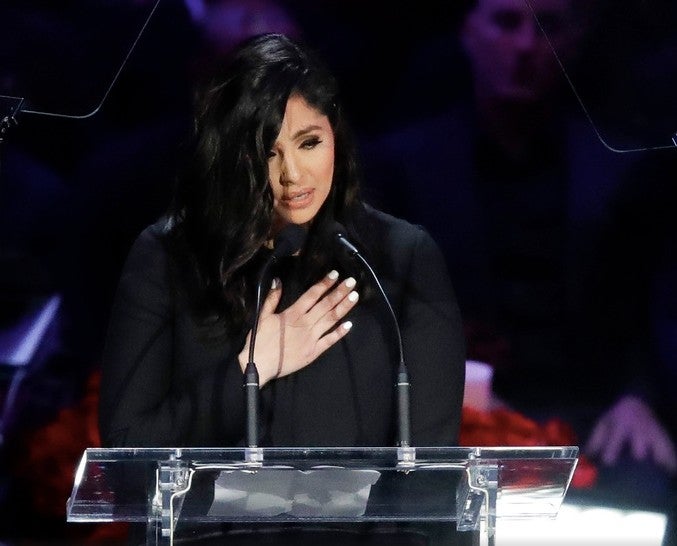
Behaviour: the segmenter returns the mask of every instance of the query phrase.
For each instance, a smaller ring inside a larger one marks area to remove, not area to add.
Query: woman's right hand
[[[303,368],[311,363],[321,354],[347,334],[352,326],[350,321],[340,322],[358,301],[358,294],[354,289],[356,281],[351,277],[337,284],[338,272],[332,271],[320,281],[312,286],[284,311],[275,313],[282,291],[279,279],[275,281],[262,306],[258,326],[254,358],[259,374],[259,383],[261,387],[274,378],[286,376]],[[251,330],[247,337],[245,345],[238,358],[243,371],[247,365],[251,338]]]

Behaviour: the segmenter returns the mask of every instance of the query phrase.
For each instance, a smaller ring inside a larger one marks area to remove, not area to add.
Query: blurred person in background
[[[599,491],[615,500],[663,508],[670,497],[670,477],[677,469],[674,442],[652,407],[658,377],[647,347],[646,329],[634,324],[619,338],[619,314],[610,312],[610,302],[622,306],[626,298],[624,291],[609,292],[614,283],[599,274],[619,275],[605,267],[602,247],[610,218],[610,202],[635,158],[612,153],[601,144],[589,122],[579,114],[566,90],[566,82],[550,44],[566,66],[574,66],[583,43],[594,4],[563,0],[479,0],[468,3],[454,35],[466,63],[439,68],[457,76],[458,86],[467,86],[447,108],[367,142],[364,147],[369,195],[386,210],[428,227],[446,254],[464,320],[470,358],[489,362],[495,369],[494,386],[498,401],[539,420],[556,415],[570,421],[580,437],[583,451],[600,464]]]

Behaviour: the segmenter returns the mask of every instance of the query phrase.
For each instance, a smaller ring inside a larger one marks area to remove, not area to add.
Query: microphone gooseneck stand
[[[271,265],[279,258],[292,255],[298,251],[303,245],[306,235],[304,228],[294,224],[290,224],[283,229],[275,239],[273,251],[261,268],[256,289],[256,304],[251,333],[248,355],[248,360],[244,373],[244,385],[246,401],[246,441],[245,458],[247,463],[259,465],[262,463],[262,453],[259,447],[259,394],[260,386],[258,369],[254,357],[256,339],[262,304],[264,297],[264,283]]]
[[[410,420],[410,383],[404,359],[404,354],[401,333],[395,312],[376,274],[371,266],[358,250],[345,236],[345,228],[336,221],[334,231],[334,237],[337,242],[344,247],[350,257],[358,259],[369,272],[377,287],[388,309],[394,325],[397,337],[399,353],[399,360],[396,383],[398,406],[397,410],[398,424],[398,446],[400,450],[400,463],[409,464],[415,456],[411,443]]]

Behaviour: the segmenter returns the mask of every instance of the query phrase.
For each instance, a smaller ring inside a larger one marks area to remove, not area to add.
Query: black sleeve
[[[465,346],[460,314],[456,299],[445,261],[436,243],[426,231],[419,229],[417,241],[413,249],[404,292],[401,325],[406,363],[409,371],[411,385],[411,412],[412,442],[414,446],[457,445],[460,427],[465,377]]]
[[[178,364],[175,352],[176,332],[175,297],[170,285],[168,255],[158,234],[149,229],[143,232],[132,247],[122,273],[113,307],[103,355],[99,422],[103,446],[151,447],[199,445],[230,445],[242,438],[244,418],[243,413],[242,374],[233,355],[220,357],[218,352],[210,354],[195,347],[195,354],[181,356],[188,361]]]

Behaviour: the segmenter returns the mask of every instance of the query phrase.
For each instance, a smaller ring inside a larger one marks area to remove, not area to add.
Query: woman
[[[281,258],[272,266],[272,286],[263,300],[254,353],[260,380],[260,446],[391,446],[397,443],[394,386],[399,358],[397,331],[376,283],[365,267],[331,243],[332,226],[340,222],[348,237],[375,271],[396,314],[411,385],[412,445],[455,445],[459,429],[464,379],[464,346],[458,309],[442,256],[426,231],[371,208],[360,199],[355,151],[333,77],[312,53],[280,34],[267,34],[248,40],[234,54],[224,73],[212,81],[198,102],[192,154],[178,182],[174,202],[166,217],[145,230],[134,244],[121,277],[104,352],[100,420],[103,443],[107,446],[240,446],[246,443],[243,372],[247,364],[260,270],[269,257],[279,232],[289,224],[301,225],[307,234],[302,248],[293,256]]]

